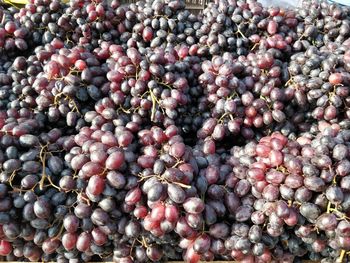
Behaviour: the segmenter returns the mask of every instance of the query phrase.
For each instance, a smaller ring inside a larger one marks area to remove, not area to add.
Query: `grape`
[[[216,223],[218,224],[211,225],[209,229],[209,232],[212,237],[219,239],[219,238],[223,239],[227,237],[229,233],[229,229],[227,225],[223,223]]]
[[[86,251],[88,250],[90,246],[91,238],[90,234],[86,232],[82,232],[78,237],[76,243],[76,248],[80,251]]]
[[[96,245],[101,246],[107,242],[107,236],[98,228],[94,228],[91,233],[92,237],[92,239],[95,243]]]
[[[44,252],[48,254],[51,254],[55,252],[56,250],[60,245],[60,241],[56,239],[57,240],[53,239],[48,239],[44,241],[42,247]]]
[[[106,168],[110,169],[111,170],[115,170],[119,168],[122,164],[124,161],[124,156],[122,152],[116,151],[109,156],[106,161]]]
[[[177,222],[175,231],[182,237],[186,238],[193,237],[195,234],[194,230],[190,227],[184,218],[180,218]]]
[[[320,229],[325,230],[334,230],[336,227],[338,223],[335,215],[333,214],[322,214],[321,216],[317,218],[316,224]]]
[[[304,203],[306,204],[302,204],[300,208],[300,212],[303,216],[309,220],[313,221],[317,219],[319,216],[321,212],[318,206],[314,204],[310,203]]]
[[[139,200],[140,202],[141,196],[141,190],[139,188],[135,188],[130,190],[129,191],[126,196],[125,198],[125,202],[128,204],[136,204]]]
[[[47,220],[43,219],[41,219],[37,218],[37,219],[32,220],[30,223],[33,228],[43,229],[47,229],[49,225],[49,222]]]
[[[91,219],[93,223],[100,226],[105,225],[106,225],[109,219],[109,215],[106,212],[99,208],[98,208],[94,210],[91,216]]]
[[[237,210],[235,216],[235,217],[238,222],[242,222],[246,221],[251,217],[252,211],[251,207],[247,206],[240,206]]]
[[[0,254],[3,256],[5,256],[11,253],[12,249],[11,243],[8,242],[4,240],[1,240],[0,245],[1,249]]]
[[[162,256],[162,251],[156,246],[151,246],[153,247],[148,247],[146,251],[146,254],[148,258],[152,261],[156,261],[160,260],[160,259]]]
[[[205,206],[202,200],[198,198],[192,197],[187,199],[186,199],[184,203],[183,202],[183,206],[186,212],[195,214],[199,214],[200,213],[204,210]]]
[[[216,183],[219,178],[219,172],[216,168],[212,166],[208,166],[208,168],[206,170],[205,176],[208,182],[208,184],[212,184]]]
[[[312,196],[312,192],[305,187],[302,187],[298,189],[295,192],[295,196],[294,196],[297,201],[301,203],[306,202],[310,200]]]
[[[329,82],[334,85],[340,84],[342,81],[342,77],[340,73],[333,73],[335,74],[331,74],[329,77]]]
[[[94,195],[98,195],[102,193],[105,187],[105,181],[101,177],[97,175],[92,175],[94,176],[90,177],[88,184],[87,189],[90,193]]]
[[[71,249],[75,248],[77,240],[77,235],[73,233],[64,233],[62,237],[62,244],[66,250],[73,250]]]
[[[337,233],[341,236],[348,236],[348,222],[344,221],[340,221],[338,225],[337,226]]]
[[[290,212],[289,209],[288,205],[283,201],[278,201],[277,205],[276,206],[276,215],[284,219],[288,217]]]
[[[180,158],[184,155],[185,151],[185,144],[183,143],[174,143],[170,148],[170,152],[169,152],[172,156],[176,158]]]
[[[165,206],[161,204],[158,204],[153,207],[150,215],[153,220],[158,221],[162,221],[165,217]]]
[[[341,246],[339,247],[345,248],[345,249],[349,247],[349,238],[343,237],[339,237],[338,244]]]
[[[51,213],[50,209],[50,205],[44,198],[40,199],[34,203],[34,211],[35,215],[39,218],[47,218],[49,217]]]
[[[347,220],[350,201],[349,118],[350,92],[349,11],[347,7],[320,1],[302,1],[300,8],[267,7],[255,0],[219,0],[207,3],[200,13],[187,10],[185,1],[137,1],[124,6],[118,1],[72,1],[68,2],[34,0],[20,8],[0,7],[0,182],[0,254],[8,261],[87,261],[145,262],[181,261],[192,262],[221,260],[247,262],[290,262],[308,260],[329,262],[348,261],[349,239]]]
[[[344,196],[342,191],[340,187],[334,186],[330,186],[326,191],[326,196],[329,201],[333,203],[341,203],[343,200]]]
[[[171,222],[176,222],[179,217],[179,212],[177,207],[173,205],[166,205],[165,210],[165,215],[164,215],[166,219],[167,220]]]
[[[176,203],[180,203],[178,204],[184,203],[184,202],[186,198],[186,194],[184,190],[179,186],[174,184],[169,184],[167,188],[168,194],[170,199]]]
[[[64,218],[63,225],[64,223],[64,227],[69,233],[73,233],[76,232],[79,226],[79,219],[74,215],[68,215]]]
[[[5,224],[2,226],[4,235],[8,238],[10,239],[14,239],[18,237],[20,234],[20,230],[18,225],[11,223],[7,224]]]
[[[307,188],[313,191],[318,192],[323,191],[325,185],[323,180],[321,178],[317,177],[308,177],[304,179],[304,183]]]

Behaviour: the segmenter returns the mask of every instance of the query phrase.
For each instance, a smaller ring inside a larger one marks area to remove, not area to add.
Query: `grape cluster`
[[[331,43],[335,43],[340,44],[347,40],[349,33],[349,8],[344,8],[334,5],[330,5],[325,1],[311,1],[305,2],[298,12],[296,18],[300,21],[306,21],[303,23],[298,23],[296,32],[298,35],[298,40],[293,44],[293,48],[298,51],[306,49],[310,46],[315,46],[318,48]]]
[[[122,50],[116,52],[108,63],[110,70],[107,75],[112,93],[110,97],[117,109],[126,113],[132,113],[143,119],[150,120],[155,123],[165,123],[166,126],[174,124],[181,115],[186,113],[187,105],[195,101],[197,93],[200,93],[197,83],[196,77],[200,71],[199,58],[188,56],[188,46],[182,46],[177,50],[173,48],[158,48],[153,51],[146,48],[142,53],[134,47],[128,49],[125,55]],[[115,46],[110,48],[122,49],[121,47]]]
[[[295,12],[291,10],[282,10],[272,7],[265,10],[257,1],[233,1],[227,0],[223,1],[210,2],[207,7],[203,10],[203,23],[198,31],[199,47],[197,54],[200,56],[213,55],[219,55],[228,50],[234,56],[248,55],[250,52],[258,47],[263,48],[272,48],[282,50],[287,55],[290,53],[292,48],[290,44],[297,39],[297,35],[294,29],[298,23]]]
[[[221,260],[247,262],[300,262],[305,259],[323,262],[347,262],[350,254],[350,121],[349,100],[350,74],[349,8],[314,0],[304,2],[302,8],[293,10],[276,7],[265,7],[255,0],[214,0],[198,14],[191,13],[182,0],[146,0],[124,5],[117,0],[70,0],[67,4],[62,1],[32,0],[20,9],[0,4],[0,261],[86,262],[113,261],[122,263],[180,261],[192,262]]]
[[[241,56],[237,59],[233,58],[232,54],[226,53],[222,56],[214,56],[211,61],[204,61],[202,64],[203,73],[199,77],[199,81],[205,92],[200,102],[201,109],[210,111],[211,118],[207,119],[198,133],[198,138],[205,138],[211,135],[212,139],[217,140],[221,140],[228,134],[232,134],[236,135],[241,133],[244,138],[249,139],[254,138],[254,130],[271,125],[274,123],[284,123],[287,117],[285,113],[293,115],[294,109],[288,112],[285,108],[285,102],[289,101],[294,95],[294,90],[290,88],[283,89],[279,86],[286,81],[289,75],[287,65],[279,59],[274,58],[274,51],[270,49],[267,51],[249,55],[245,57]]]
[[[150,47],[153,49],[159,47],[165,48],[169,46],[173,47],[180,43],[196,50],[198,40],[196,35],[196,31],[201,25],[200,20],[188,10],[185,9],[185,3],[181,1],[174,1],[174,0],[165,2],[156,0],[156,1],[137,2],[129,5],[128,10],[124,11],[125,20],[122,24],[122,36],[126,43],[126,47],[136,47],[141,50],[143,48]]]
[[[30,43],[31,44],[29,39],[30,35],[29,31],[18,22],[14,18],[13,10],[8,10],[0,6],[0,19],[1,23],[0,32],[0,49],[5,51],[15,56],[19,53],[26,52],[29,47]]]
[[[292,56],[292,60],[288,67],[292,77],[288,83],[289,87],[293,87],[297,89],[295,98],[293,102],[297,105],[304,108],[305,114],[307,118],[312,118],[318,120],[324,120],[332,122],[337,122],[347,126],[346,120],[349,113],[347,109],[348,105],[347,97],[349,93],[349,79],[350,75],[344,69],[348,67],[347,63],[348,52],[344,47],[340,47],[336,44],[331,44],[326,46],[323,50],[319,50],[312,45],[304,52],[297,53]]]

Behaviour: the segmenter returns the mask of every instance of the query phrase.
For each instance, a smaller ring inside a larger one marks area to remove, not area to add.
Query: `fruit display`
[[[116,0],[71,0],[67,3],[57,0],[32,0],[20,8],[1,4],[0,13],[0,261],[65,262],[106,262],[131,263],[179,261],[193,263],[201,261],[236,261],[246,263],[289,263],[310,260],[325,263],[350,261],[350,8],[322,1],[308,0],[296,9],[262,6],[257,0],[214,0],[198,13],[191,13],[183,0],[145,0],[125,5]]]

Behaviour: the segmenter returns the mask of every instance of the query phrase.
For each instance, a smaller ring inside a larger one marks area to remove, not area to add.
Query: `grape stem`
[[[11,174],[8,180],[9,183],[12,188],[13,188],[12,182],[16,174],[16,171],[18,170],[14,170]]]
[[[53,237],[53,240],[55,240],[59,238],[62,234],[64,229],[64,227],[63,222],[59,231],[56,236]]]
[[[339,260],[340,262],[344,262],[343,261],[346,251],[342,249],[340,253]]]
[[[303,34],[302,34],[297,41],[299,41],[303,39],[305,35]]]
[[[332,180],[332,184],[335,185],[337,185],[337,174],[335,174]],[[331,166],[329,166],[329,171],[332,172],[333,172],[333,170]]]
[[[154,15],[153,18],[161,17],[166,19],[167,21],[169,19],[168,16],[162,15]]]
[[[176,168],[179,164],[183,164],[184,162],[181,160],[177,160],[177,161],[172,167],[172,168]]]
[[[294,83],[294,77],[290,77],[286,83],[285,82],[285,86],[293,85]],[[289,75],[291,75],[290,71],[288,69]]]
[[[140,178],[138,182],[140,182],[148,178],[155,177],[161,181],[163,183],[168,184],[172,183],[188,189],[192,187],[191,185],[187,185],[179,182],[169,182],[164,178],[159,175],[151,175],[145,176],[140,174],[138,175]]]
[[[79,196],[82,200],[86,201],[86,202],[90,207],[90,200],[83,195],[81,194],[83,193],[76,191],[78,190],[73,190],[77,195],[78,198]]]
[[[272,110],[272,107],[270,103],[266,97],[267,96],[260,95],[260,99],[264,100],[265,101],[267,106],[269,109],[270,110]]]
[[[105,259],[111,257],[113,253],[111,252],[109,253],[98,255],[101,257],[99,258]],[[133,259],[132,255],[131,257],[130,255],[131,259]]]
[[[15,5],[10,1],[8,0],[4,0],[5,3],[12,6],[13,7],[18,10],[21,9]],[[1,21],[2,24],[5,18],[5,14],[3,17],[3,21]]]
[[[156,97],[151,89],[149,89],[150,94],[152,102],[151,118],[151,121],[154,122],[155,120],[156,106],[157,102]]]
[[[230,114],[230,113],[227,112],[223,114],[218,121],[220,124],[222,122],[224,118]]]
[[[156,175],[149,175],[145,176],[140,173],[137,175],[141,178],[137,181],[140,182],[144,180],[152,177]]]
[[[238,26],[239,25],[235,24],[237,28],[237,29],[236,33],[240,34],[244,39],[248,39],[242,32],[238,27]]]
[[[132,254],[133,248],[134,250],[135,243],[137,240],[138,239],[134,239],[131,245],[130,249],[129,254],[132,260],[133,260]]]
[[[254,50],[259,44],[260,43],[256,43],[252,46],[251,51],[255,51]]]
[[[48,145],[47,143],[46,145],[42,146],[40,152],[39,157],[42,163],[42,177],[39,183],[39,186],[40,190],[43,190],[43,185],[45,180],[47,176],[45,172],[46,164],[46,152],[45,148],[46,149]]]
[[[172,183],[180,186],[184,188],[190,189],[191,187],[192,186],[188,185],[182,183],[176,182],[174,182]]]
[[[233,93],[228,97],[228,99],[232,99],[240,96],[238,94],[236,91],[231,92]]]
[[[276,170],[280,172],[281,172],[286,175],[289,174],[289,173],[286,167],[285,167],[281,165],[277,167]]]
[[[144,236],[142,236],[141,239],[142,240],[136,239],[143,247],[147,248],[148,246],[147,242]]]
[[[169,85],[169,84],[162,82],[156,82],[160,85],[162,85],[170,89],[171,90],[174,88]]]
[[[64,94],[63,92],[59,92],[59,93],[55,95],[53,104],[56,106],[59,104],[59,101],[57,100],[61,99],[62,95],[64,96],[64,100],[68,101],[69,102],[67,103],[72,105],[68,105],[72,107],[72,111],[76,111],[77,113],[81,115],[81,114],[77,105],[75,101],[69,96]]]
[[[39,156],[40,160],[42,164],[42,175],[41,179],[39,183],[39,189],[43,191],[45,179],[48,179],[49,182],[51,186],[52,186],[60,191],[61,190],[60,187],[56,186],[52,181],[50,177],[46,175],[45,168],[46,170],[46,159],[48,151],[47,152],[49,143],[48,145],[48,143],[43,146],[41,146],[41,148]]]
[[[330,213],[331,211],[331,204],[332,206],[331,202],[328,202],[327,209],[327,213]]]

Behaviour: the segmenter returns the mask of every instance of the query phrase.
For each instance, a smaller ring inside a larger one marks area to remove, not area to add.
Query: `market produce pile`
[[[180,0],[149,0],[122,6],[117,0],[72,0],[66,4],[56,0],[33,0],[22,9],[0,5],[0,261],[83,262],[87,261],[142,262],[235,260],[242,262],[299,262],[304,259],[325,262],[346,262],[350,257],[350,9],[325,2],[306,1],[299,10],[287,10],[276,7],[264,7],[254,0],[216,0],[198,14],[192,14]]]

